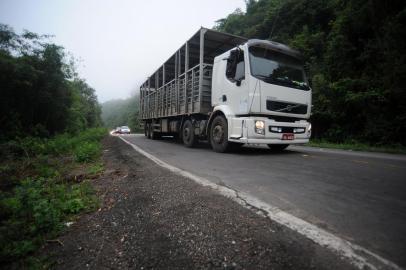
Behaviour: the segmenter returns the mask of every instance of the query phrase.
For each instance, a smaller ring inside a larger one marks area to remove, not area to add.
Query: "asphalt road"
[[[168,138],[157,141],[149,140],[141,135],[125,135],[125,139],[153,155],[170,164],[212,181],[246,193],[331,232],[336,235],[359,245],[406,269],[406,156],[385,154],[320,149],[300,146],[290,147],[282,153],[273,153],[264,148],[243,148],[238,153],[222,154],[213,152],[207,144],[202,144],[192,150]]]

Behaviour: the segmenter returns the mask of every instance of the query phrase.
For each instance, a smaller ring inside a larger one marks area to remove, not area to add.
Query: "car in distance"
[[[127,126],[121,126],[119,129],[118,133],[121,134],[130,134],[131,132],[130,128]]]

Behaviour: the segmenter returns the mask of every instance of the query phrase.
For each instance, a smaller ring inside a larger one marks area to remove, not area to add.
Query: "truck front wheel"
[[[182,130],[182,139],[185,146],[190,148],[195,146],[197,142],[197,138],[196,138],[193,125],[191,121],[190,120],[186,120],[183,125]]]
[[[235,148],[238,148],[241,144],[234,143],[228,141],[228,127],[227,120],[222,116],[220,115],[215,117],[211,125],[210,132],[210,141],[212,148],[215,152],[227,152]]]

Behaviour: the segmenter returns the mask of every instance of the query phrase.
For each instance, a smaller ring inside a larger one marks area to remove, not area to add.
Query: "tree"
[[[72,64],[66,63],[66,57],[63,47],[45,41],[49,36],[40,36],[34,33],[26,31],[19,36],[9,27],[0,23],[0,83],[1,87],[0,98],[0,141],[17,136],[36,135],[47,136],[62,132],[76,130],[100,125],[100,110],[94,90],[87,85],[84,80],[74,76]],[[79,118],[83,118],[83,123],[78,126]]]
[[[289,0],[285,1],[275,0],[248,0],[246,13],[237,11],[218,21],[215,27],[218,30],[254,38],[270,39],[287,44],[303,53],[309,76],[313,83],[313,110],[312,119],[315,137],[328,139],[335,142],[354,139],[375,144],[400,143],[406,146],[406,93],[403,88],[406,74],[406,2],[398,0],[389,3],[377,0]]]

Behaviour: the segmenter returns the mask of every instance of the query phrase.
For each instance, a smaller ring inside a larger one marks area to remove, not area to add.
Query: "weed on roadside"
[[[54,239],[65,227],[65,222],[72,219],[80,213],[97,209],[98,200],[91,184],[88,180],[103,171],[103,164],[99,161],[101,152],[100,140],[106,135],[105,129],[91,129],[75,136],[70,136],[66,134],[59,135],[51,139],[30,138],[18,139],[13,142],[8,142],[7,159],[3,159],[0,165],[0,264],[16,268],[41,268],[47,264],[45,260],[31,255],[48,240]],[[85,173],[80,182],[70,181],[66,174],[68,170],[79,166]]]
[[[336,143],[330,142],[323,140],[312,139],[306,146],[316,147],[327,148],[347,150],[357,151],[378,152],[389,153],[402,154],[406,154],[406,147],[399,145],[371,145],[354,141],[349,141],[341,143]]]

